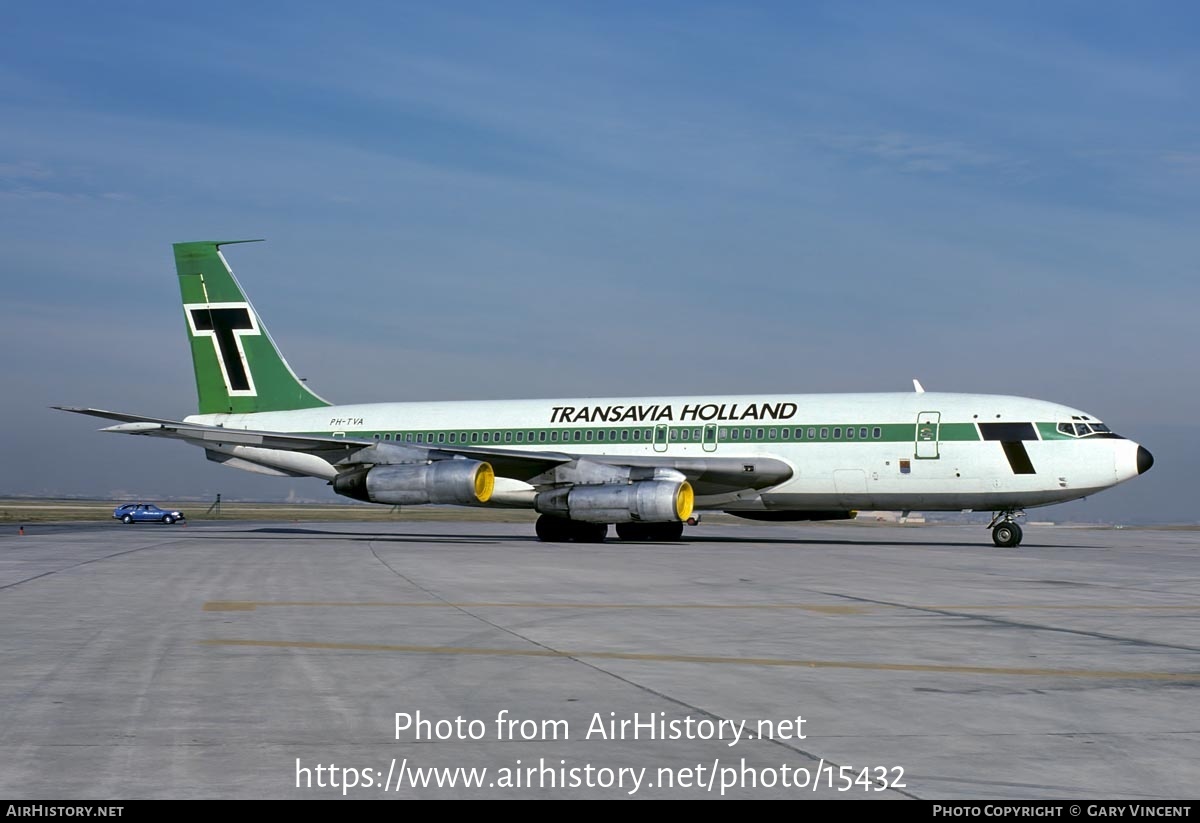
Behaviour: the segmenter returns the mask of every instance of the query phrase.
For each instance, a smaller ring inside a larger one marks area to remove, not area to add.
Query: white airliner
[[[309,390],[287,365],[219,250],[237,240],[177,243],[174,250],[199,397],[199,414],[177,421],[88,408],[56,407],[119,422],[103,431],[180,439],[203,448],[209,460],[267,475],[321,477],[340,495],[385,505],[450,504],[531,508],[540,513],[535,532],[544,541],[596,542],[605,539],[611,523],[622,540],[679,540],[697,510],[718,510],[753,520],[793,521],[853,518],[855,510],[987,511],[995,513],[990,526],[996,546],[1017,546],[1023,534],[1015,519],[1024,509],[1083,498],[1148,471],[1154,460],[1147,449],[1114,433],[1094,415],[1054,403],[1020,397],[924,392],[915,380],[912,393],[665,397],[332,405]]]

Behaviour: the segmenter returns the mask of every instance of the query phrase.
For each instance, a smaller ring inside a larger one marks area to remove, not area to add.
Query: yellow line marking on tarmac
[[[205,611],[253,611],[259,607],[375,607],[398,608],[510,608],[555,609],[627,609],[650,610],[678,609],[747,610],[770,610],[791,609],[830,614],[864,614],[870,611],[870,607],[850,605],[796,604],[788,603],[766,604],[713,604],[691,603],[666,604],[594,603],[504,602],[379,602],[267,601],[207,601],[201,608]]]
[[[633,661],[725,664],[735,665],[928,673],[973,674],[1163,681],[1200,681],[1200,672],[1126,671],[1082,670],[1021,667],[996,667],[817,660],[616,652],[460,647],[240,639],[209,639],[200,641],[201,645],[215,646],[348,651],[416,653],[421,654],[603,659]]]

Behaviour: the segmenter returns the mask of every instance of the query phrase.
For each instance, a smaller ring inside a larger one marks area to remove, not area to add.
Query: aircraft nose
[[[1149,470],[1154,464],[1154,459],[1152,454],[1145,448],[1139,445],[1136,455],[1136,460],[1137,470],[1139,475],[1143,474]]]

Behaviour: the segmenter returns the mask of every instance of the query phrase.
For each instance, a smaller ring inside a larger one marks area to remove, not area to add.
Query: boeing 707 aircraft
[[[1023,537],[1016,519],[1025,509],[1086,497],[1146,472],[1154,462],[1149,450],[1115,433],[1094,415],[1056,403],[1011,396],[925,392],[889,393],[562,399],[333,405],[312,392],[287,364],[227,263],[220,247],[243,241],[202,241],[173,245],[199,399],[199,413],[178,421],[89,408],[55,407],[117,422],[102,431],[180,439],[204,449],[208,460],[266,475],[321,478],[342,496],[387,505],[448,504],[535,509],[537,536],[544,541],[598,542],[606,538],[611,523],[622,540],[679,540],[696,511],[722,511],[751,520],[796,521],[852,518],[856,510],[987,511],[995,514],[989,526],[996,546],[1016,547]]]

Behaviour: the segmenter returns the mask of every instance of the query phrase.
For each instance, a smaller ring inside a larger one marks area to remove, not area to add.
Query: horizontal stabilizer
[[[61,406],[50,406],[54,409],[128,423],[144,423],[171,424],[177,422],[167,419],[157,418],[83,407]]]
[[[436,461],[462,456],[488,461],[498,468],[503,467],[506,476],[523,481],[573,459],[568,455],[550,452],[524,452],[515,450],[471,447],[453,448],[406,445],[380,444],[374,439],[295,434],[284,432],[227,428],[83,407],[54,406],[55,409],[118,421],[118,425],[104,428],[104,432],[159,437],[183,440],[206,448],[223,449],[239,446],[290,452],[304,452],[317,455],[332,465],[405,462],[422,459]]]

